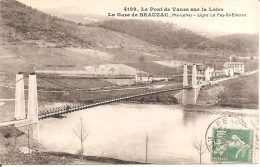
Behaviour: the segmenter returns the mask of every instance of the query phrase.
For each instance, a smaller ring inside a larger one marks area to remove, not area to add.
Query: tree
[[[197,150],[200,157],[200,165],[202,161],[202,155],[205,153],[206,149],[205,142],[204,144],[201,138],[199,142],[197,139],[193,142],[193,147]]]
[[[99,67],[98,66],[98,65],[96,65],[93,67],[96,73],[96,71]]]
[[[157,95],[156,98],[156,102],[160,102],[160,99]]]
[[[113,74],[115,70],[115,69],[116,68],[112,67],[108,70],[112,72],[112,76]]]
[[[175,68],[177,65],[176,56],[174,54],[173,58],[175,67],[174,65]]]
[[[169,67],[171,63],[171,62],[170,58],[169,60],[168,58]]]
[[[74,129],[73,127],[73,131],[75,135],[79,138],[81,146],[80,157],[82,160],[83,158],[83,152],[84,154],[83,144],[87,138],[89,133],[88,133],[86,125],[82,117],[81,116],[79,122],[75,127]]]
[[[206,61],[204,57],[203,59],[203,65],[207,64],[206,63]]]
[[[28,149],[28,153],[31,154],[31,148],[30,141],[31,135],[33,132],[33,126],[32,128],[33,125],[32,124],[28,124],[25,128],[26,128],[27,138]]]
[[[138,60],[140,68],[140,73],[141,75],[141,71],[143,70],[143,62],[145,61],[145,57],[142,55],[138,57]]]

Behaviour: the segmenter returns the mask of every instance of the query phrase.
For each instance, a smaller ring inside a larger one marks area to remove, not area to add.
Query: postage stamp
[[[259,160],[257,158],[258,152],[258,130],[256,124],[255,126],[256,121],[248,120],[244,120],[240,118],[236,117],[221,117],[212,122],[209,126],[206,133],[205,138],[208,151],[211,153],[211,161],[214,163],[255,163]]]
[[[212,161],[235,162],[252,162],[252,155],[253,149],[252,151],[253,145],[253,131],[251,130],[230,129],[229,129],[214,129],[213,132],[213,136],[212,155],[211,159]]]

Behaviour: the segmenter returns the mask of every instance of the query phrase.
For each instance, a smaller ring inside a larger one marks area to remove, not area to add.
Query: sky
[[[54,8],[75,7],[79,9],[79,12],[84,13],[84,12],[107,16],[108,13],[126,13],[123,9],[125,7],[138,7],[136,8],[145,7],[153,7],[157,8],[164,7],[191,8],[195,7],[198,8],[204,7],[205,8],[213,7],[211,8],[223,8],[225,13],[243,13],[247,15],[247,17],[222,18],[218,17],[213,18],[211,17],[202,18],[198,17],[186,18],[168,18],[158,19],[160,20],[172,22],[182,27],[188,28],[192,30],[204,32],[210,32],[239,33],[248,33],[253,34],[258,33],[258,24],[259,20],[258,15],[258,0],[54,0],[17,0],[23,3],[34,8],[43,9]],[[215,12],[206,12],[210,14]],[[200,11],[195,14],[201,13]]]

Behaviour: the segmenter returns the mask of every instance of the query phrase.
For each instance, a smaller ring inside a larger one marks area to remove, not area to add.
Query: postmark
[[[259,160],[257,159],[258,151],[258,129],[258,125],[255,125],[259,122],[255,118],[251,118],[235,117],[220,117],[215,120],[208,126],[205,137],[205,141],[207,148],[211,155],[211,161],[214,163],[255,163]]]

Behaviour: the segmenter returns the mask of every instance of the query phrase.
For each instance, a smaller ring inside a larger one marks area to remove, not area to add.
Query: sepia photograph
[[[189,165],[212,164],[259,164],[259,7],[259,1],[253,0],[112,0],[0,0],[0,165],[127,165]]]

